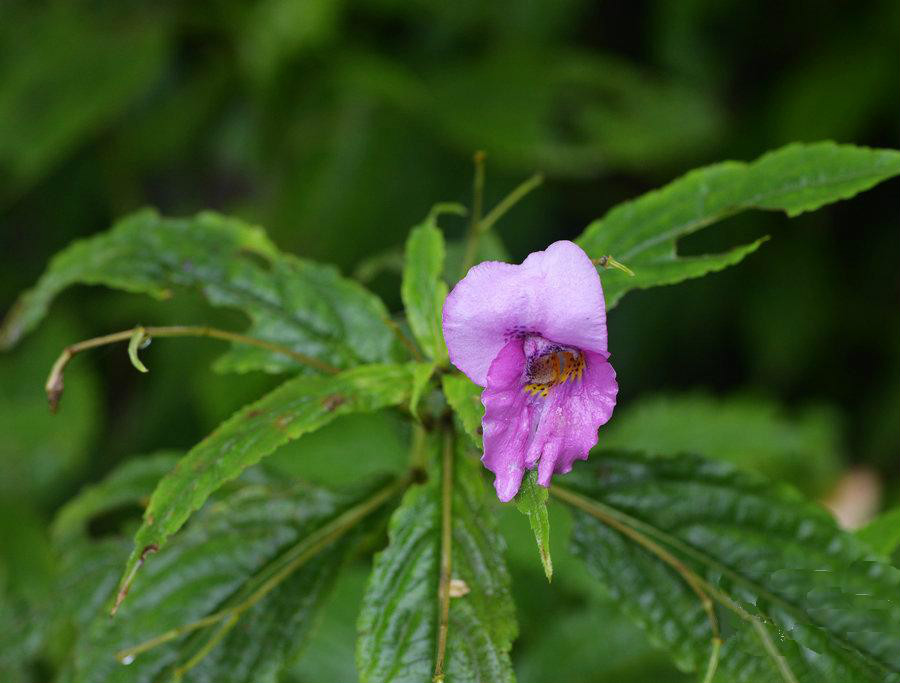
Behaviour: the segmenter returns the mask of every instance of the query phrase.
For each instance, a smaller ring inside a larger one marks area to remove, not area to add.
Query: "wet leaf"
[[[184,289],[199,289],[211,304],[239,309],[253,321],[247,335],[273,342],[341,368],[393,358],[394,337],[385,321],[388,313],[379,299],[354,282],[341,277],[335,268],[280,253],[260,228],[207,211],[190,218],[164,218],[151,210],[142,210],[121,220],[108,232],[76,242],[55,256],[37,285],[19,298],[0,329],[0,348],[10,348],[45,317],[50,303],[63,289],[76,284],[97,284],[165,299]],[[233,371],[265,370],[271,372],[306,369],[288,356],[255,347],[237,345],[217,362],[217,369]]]
[[[361,683],[418,682],[433,680],[440,619],[438,595],[441,575],[442,477],[436,471],[427,483],[410,488],[390,522],[388,547],[376,556],[374,569],[369,581],[358,622],[357,661]],[[488,505],[490,496],[480,476],[480,465],[469,456],[457,454],[453,471],[451,516],[452,536],[451,578],[464,582],[470,591],[456,598],[451,596],[444,665],[446,680],[458,683],[481,681],[501,682],[514,680],[508,653],[517,630],[509,586],[509,576],[503,560],[503,543]]]
[[[437,224],[438,217],[443,213],[465,214],[464,208],[455,204],[439,204],[433,208],[424,222],[412,229],[406,245],[401,292],[409,324],[418,342],[428,358],[442,364],[447,363],[447,351],[442,332],[442,308],[449,288],[442,278],[444,268],[445,250],[444,237]]]
[[[185,455],[155,488],[145,512],[143,524],[136,534],[134,549],[126,565],[116,604],[124,599],[138,570],[150,554],[157,552],[184,523],[193,512],[201,507],[211,493],[283,444],[315,430],[344,414],[371,411],[404,403],[409,400],[416,364],[401,365],[371,365],[355,368],[334,376],[302,376],[289,380],[258,401],[243,408]]]
[[[560,499],[574,507],[573,547],[626,611],[657,644],[669,650],[678,665],[686,671],[704,671],[711,650],[712,628],[699,598],[685,576],[691,574],[715,604],[720,634],[724,638],[719,669],[728,679],[809,682],[827,680],[900,681],[900,571],[888,565],[853,536],[838,529],[829,515],[794,491],[741,471],[726,463],[687,456],[661,458],[613,451],[594,453],[591,466],[580,466],[567,478]],[[678,563],[664,561],[660,553],[641,543],[638,538],[649,539]]]
[[[615,207],[602,218],[591,223],[577,241],[593,259],[611,255],[634,271],[634,278],[615,270],[604,270],[602,277],[607,307],[612,308],[627,291],[676,283],[717,271],[737,263],[760,246],[765,238],[735,248],[723,253],[697,256],[678,256],[676,247],[678,239],[742,211],[755,209],[783,211],[792,217],[850,197],[900,173],[900,152],[822,142],[813,144],[793,144],[769,153],[750,163],[726,161],[692,171],[662,188]]]

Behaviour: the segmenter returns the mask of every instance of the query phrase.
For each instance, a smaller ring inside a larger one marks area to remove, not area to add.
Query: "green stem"
[[[528,194],[542,184],[544,179],[543,175],[539,173],[532,176],[520,184],[502,200],[480,221],[479,230],[481,234],[488,232],[493,226],[497,222],[512,208]]]
[[[452,572],[452,496],[453,474],[453,430],[446,426],[443,435],[442,470],[442,518],[440,571],[438,591],[439,609],[438,640],[433,683],[444,683],[444,664],[449,623],[450,587]]]
[[[714,638],[712,642],[712,647],[705,674],[703,679],[703,683],[712,683],[714,677],[717,669],[722,642],[721,638]]]
[[[483,208],[483,201],[485,178],[485,152],[479,150],[475,153],[473,160],[475,168],[473,182],[473,203],[463,260],[462,270],[459,276],[463,277],[475,259],[478,241],[480,237],[479,232]]]
[[[91,349],[122,342],[131,342],[140,336],[148,338],[157,337],[208,337],[257,347],[286,356],[301,364],[329,374],[336,374],[340,369],[316,358],[295,351],[285,346],[233,332],[206,326],[171,326],[143,327],[139,326],[132,329],[109,334],[82,341],[65,348],[52,367],[45,386],[51,411],[56,412],[64,387],[64,370],[73,357],[79,353]]]
[[[502,200],[486,215],[476,223],[472,223],[467,241],[461,276],[463,276],[474,263],[477,255],[477,247],[482,234],[488,231],[516,204],[530,192],[539,186],[543,181],[543,174],[535,174],[518,186]],[[473,209],[473,220],[475,215]]]
[[[426,430],[422,424],[418,422],[412,422],[412,436],[410,450],[410,466],[413,471],[425,472],[426,464],[426,454],[427,434]]]
[[[220,625],[211,638],[185,663],[176,667],[172,675],[173,680],[177,682],[182,680],[185,673],[189,671],[207,656],[222,640],[230,631],[237,622],[239,618],[239,613],[233,611],[224,622]]]

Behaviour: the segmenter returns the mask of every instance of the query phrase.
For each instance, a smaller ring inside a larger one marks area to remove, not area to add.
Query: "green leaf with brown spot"
[[[336,268],[282,254],[260,228],[208,211],[189,218],[166,218],[151,210],[142,210],[120,220],[110,231],[76,242],[55,256],[37,284],[19,298],[0,329],[0,349],[9,348],[41,321],[56,295],[74,284],[96,284],[164,299],[184,291],[199,290],[212,305],[238,309],[252,321],[247,335],[273,342],[342,369],[370,362],[388,362],[396,357],[395,339],[386,321],[389,314],[381,301],[359,284],[342,277]],[[263,370],[271,373],[306,369],[290,357],[258,347],[236,345],[215,364],[218,370],[238,371]]]
[[[144,522],[135,535],[135,547],[127,563],[117,599],[117,604],[123,600],[138,569],[149,554],[158,551],[215,490],[287,442],[322,427],[341,415],[357,412],[365,412],[406,403],[411,395],[417,364],[403,365],[366,365],[332,376],[301,376],[289,380],[258,401],[243,408],[185,455],[173,469],[157,485],[144,514]]]

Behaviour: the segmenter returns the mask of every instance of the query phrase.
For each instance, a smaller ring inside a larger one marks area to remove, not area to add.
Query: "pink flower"
[[[538,467],[538,483],[548,488],[553,473],[568,473],[576,459],[587,459],[589,450],[598,442],[597,429],[611,418],[618,389],[614,370],[608,362],[605,304],[598,272],[585,252],[571,241],[557,241],[544,250],[530,254],[520,266],[488,261],[473,267],[448,296],[443,308],[443,329],[451,362],[478,385],[485,387],[481,397],[486,411],[482,422],[484,442],[483,464],[495,474],[495,486],[499,499],[505,502],[517,495],[525,470]]]

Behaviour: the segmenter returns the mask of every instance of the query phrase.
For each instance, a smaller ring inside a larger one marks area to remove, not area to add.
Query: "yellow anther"
[[[543,384],[532,383],[525,386],[525,392],[533,396],[539,395],[539,392],[542,396],[546,396],[549,389],[549,385]]]
[[[529,369],[529,378],[534,381],[524,386],[525,392],[532,396],[547,397],[551,388],[571,380],[581,380],[585,366],[584,356],[580,353],[569,351],[556,351],[539,358],[532,362]]]

